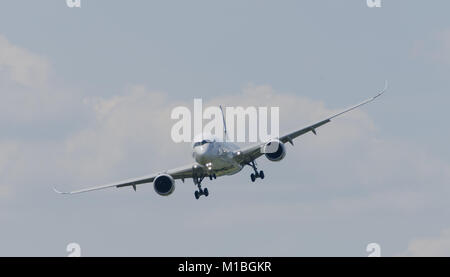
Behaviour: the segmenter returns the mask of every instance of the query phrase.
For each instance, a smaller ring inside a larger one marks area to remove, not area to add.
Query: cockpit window
[[[194,146],[192,147],[195,147],[203,145],[207,143],[211,143],[211,141],[209,140],[201,140],[203,141],[194,143]]]

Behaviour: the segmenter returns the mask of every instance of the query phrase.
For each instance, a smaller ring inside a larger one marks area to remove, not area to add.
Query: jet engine
[[[153,182],[154,186],[154,189],[156,193],[162,196],[168,196],[174,192],[175,188],[175,182],[172,176],[171,176],[167,174],[160,174],[155,178]]]
[[[281,141],[277,140],[271,140],[263,146],[263,152],[269,161],[281,161],[286,155],[286,150],[284,145]]]

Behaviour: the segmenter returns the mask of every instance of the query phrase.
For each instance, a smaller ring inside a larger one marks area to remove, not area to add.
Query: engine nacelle
[[[156,193],[162,196],[168,196],[174,192],[175,188],[175,182],[172,176],[171,176],[167,174],[160,174],[155,178],[153,182],[154,186],[154,189]]]
[[[280,161],[286,156],[286,152],[284,144],[281,141],[277,140],[272,140],[264,145],[262,150],[268,160],[273,161]]]

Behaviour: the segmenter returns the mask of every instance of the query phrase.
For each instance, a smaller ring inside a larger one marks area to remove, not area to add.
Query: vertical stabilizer
[[[218,107],[220,107],[222,115],[224,130],[224,143],[227,139],[227,130],[225,117],[223,109],[221,105]]]

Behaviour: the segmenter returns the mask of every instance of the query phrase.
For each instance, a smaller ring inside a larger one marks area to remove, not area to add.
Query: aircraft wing
[[[153,182],[156,177],[160,174],[166,174],[170,175],[175,179],[182,179],[183,181],[188,178],[192,178],[194,174],[194,170],[198,174],[203,174],[203,166],[197,163],[193,163],[188,165],[170,170],[137,178],[129,179],[114,183],[103,185],[91,187],[74,191],[64,192],[60,191],[55,188],[54,189],[55,192],[61,194],[75,194],[97,190],[115,187],[117,188],[131,186],[136,190],[136,185],[144,184]]]
[[[312,132],[316,135],[316,129],[330,122],[334,118],[346,113],[366,104],[371,102],[383,94],[387,90],[388,84],[386,80],[385,87],[374,96],[360,103],[350,107],[344,110],[329,117],[318,122],[298,130],[292,132],[280,137],[279,140],[283,143],[290,142],[293,146],[293,139],[307,133]],[[267,143],[265,142],[259,144],[244,148],[234,152],[235,160],[241,164],[245,164],[249,163],[254,160],[263,155],[263,146]]]

